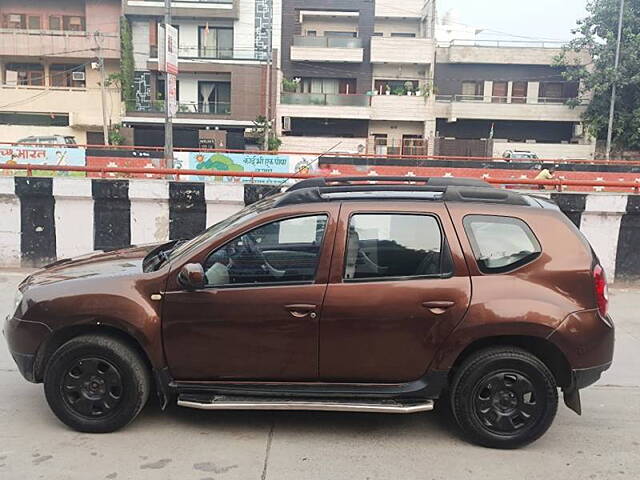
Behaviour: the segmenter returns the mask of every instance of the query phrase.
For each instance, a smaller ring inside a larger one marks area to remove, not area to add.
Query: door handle
[[[455,305],[455,302],[451,301],[430,301],[422,303],[423,307],[427,308],[433,313],[439,315],[444,313]]]
[[[285,307],[289,312],[293,316],[297,318],[304,318],[310,316],[313,320],[317,316],[315,312],[317,305],[303,304],[294,304],[292,305],[286,305]]]

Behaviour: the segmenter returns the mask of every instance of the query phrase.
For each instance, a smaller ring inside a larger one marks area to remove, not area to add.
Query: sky
[[[576,21],[586,15],[586,6],[587,0],[437,0],[438,18],[451,9],[455,9],[459,22],[477,27],[484,28],[535,39],[556,40],[562,41],[571,39],[571,30],[576,26]],[[493,32],[485,32],[482,37],[489,35],[493,38],[513,38],[506,35]]]

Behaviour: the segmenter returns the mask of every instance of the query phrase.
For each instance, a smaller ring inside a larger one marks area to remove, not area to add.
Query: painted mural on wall
[[[135,105],[136,111],[151,111],[151,76],[149,72],[135,72],[134,77]]]
[[[290,169],[290,161],[289,156],[279,155],[244,154],[222,153],[211,153],[191,152],[189,155],[188,166],[181,166],[193,170],[213,170],[229,172],[289,173]],[[250,177],[213,177],[199,176],[194,179],[201,181],[246,182],[250,180]],[[255,179],[255,183],[278,183],[283,180],[259,178],[261,179]]]
[[[84,148],[63,148],[57,147],[51,148],[45,147],[0,145],[0,163],[15,164],[47,165],[66,166],[85,166],[86,158],[86,152]],[[54,172],[38,171],[37,174],[41,176],[65,175],[84,176],[84,172]],[[21,171],[3,170],[1,174],[8,175],[20,175]]]

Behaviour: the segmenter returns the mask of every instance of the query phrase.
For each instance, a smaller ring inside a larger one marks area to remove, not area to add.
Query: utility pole
[[[103,40],[99,31],[94,32],[94,41],[96,41],[98,62],[101,78],[101,99],[102,107],[103,127],[104,145],[109,145],[109,131],[108,118],[106,108],[107,101],[106,88],[106,77],[104,65],[104,60],[102,50],[102,42]]]
[[[623,19],[625,0],[621,0],[619,16],[617,42],[614,67],[614,76],[610,106],[606,151],[606,159],[610,161],[611,155],[611,150],[614,118],[616,98],[616,84],[619,65],[622,36]]]
[[[265,151],[269,151],[269,141],[271,134],[271,110],[272,96],[271,92],[272,88],[271,86],[272,74],[272,63],[273,51],[272,46],[273,12],[271,12],[271,21],[269,26],[268,35],[267,58],[266,77],[266,96],[265,115],[266,119],[263,149]]]
[[[174,164],[173,143],[173,129],[172,118],[169,109],[169,74],[165,69],[165,141],[164,154],[167,168],[173,168]],[[166,40],[166,28],[171,25],[172,21],[171,10],[171,0],[165,0],[165,10],[164,21],[165,27],[164,31],[165,39],[163,43],[165,49],[167,49]],[[167,55],[165,51],[165,65]]]

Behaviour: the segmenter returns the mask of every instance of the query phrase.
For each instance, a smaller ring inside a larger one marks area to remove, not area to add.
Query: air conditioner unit
[[[22,20],[21,15],[17,14],[12,14],[8,16],[8,21],[12,23],[21,23]]]
[[[282,122],[283,130],[286,131],[291,131],[291,117],[286,117],[286,116],[282,118]]]
[[[75,71],[76,72],[72,72],[72,80],[75,81],[85,81],[85,72]]]

